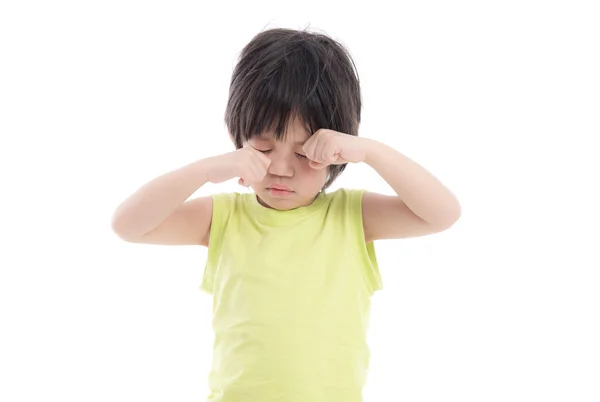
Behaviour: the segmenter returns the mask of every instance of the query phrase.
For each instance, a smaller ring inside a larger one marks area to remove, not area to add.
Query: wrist
[[[234,162],[231,157],[234,152],[208,157],[197,162],[198,163],[197,170],[198,174],[208,182],[215,184],[221,183],[233,178],[235,176],[233,166]]]
[[[371,165],[375,159],[376,159],[382,144],[375,140],[369,138],[359,137],[361,141],[361,145],[365,151],[365,157],[363,162],[369,165]]]
[[[191,163],[190,167],[192,175],[204,183],[211,182],[211,172],[214,168],[213,167],[215,163],[214,157],[206,157],[208,158],[201,159]]]

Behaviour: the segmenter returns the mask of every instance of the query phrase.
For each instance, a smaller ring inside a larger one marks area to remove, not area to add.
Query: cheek
[[[307,162],[300,167],[300,173],[302,180],[306,185],[307,190],[309,186],[311,191],[319,191],[322,187],[327,179],[328,173],[328,168],[320,169],[314,169],[309,166]]]

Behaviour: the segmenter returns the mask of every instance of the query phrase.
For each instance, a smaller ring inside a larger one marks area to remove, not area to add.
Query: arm
[[[207,246],[212,213],[212,197],[201,197],[186,201],[193,193],[208,181],[208,171],[211,160],[203,159],[162,175],[145,184],[119,205],[113,215],[112,222],[112,229],[123,240],[134,243],[177,245],[202,245]]]
[[[375,140],[364,138],[359,138],[366,151],[364,162],[373,168],[392,188],[396,192],[397,196],[389,196],[368,192],[363,195],[363,219],[366,242],[382,239],[389,239],[421,236],[443,231],[451,227],[459,218],[461,214],[461,208],[457,199],[441,182],[425,169],[414,161],[392,148]]]
[[[207,182],[220,183],[237,176],[248,186],[263,179],[270,164],[270,159],[256,150],[246,148],[200,160],[160,176],[147,183],[119,205],[113,215],[112,224],[113,231],[126,242],[171,245],[199,245],[208,246],[212,216],[212,197],[201,197],[188,200],[191,195]]]

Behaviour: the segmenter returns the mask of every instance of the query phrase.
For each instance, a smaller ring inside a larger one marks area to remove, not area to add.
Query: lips
[[[292,192],[292,190],[288,187],[283,185],[275,184],[267,188],[275,190],[284,191]]]

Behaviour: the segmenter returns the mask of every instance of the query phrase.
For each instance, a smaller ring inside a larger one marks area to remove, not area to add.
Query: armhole
[[[200,289],[209,294],[213,294],[214,288],[214,278],[219,262],[221,248],[229,210],[227,207],[227,201],[230,195],[226,194],[212,194],[212,213],[206,261]]]
[[[371,295],[376,291],[383,289],[383,280],[379,269],[377,256],[375,248],[374,242],[365,243],[365,238],[362,208],[362,204],[363,196],[366,190],[350,190],[349,193],[350,208],[353,219],[353,222],[356,226],[356,239],[360,255],[363,261],[362,265],[364,268],[363,274]]]

